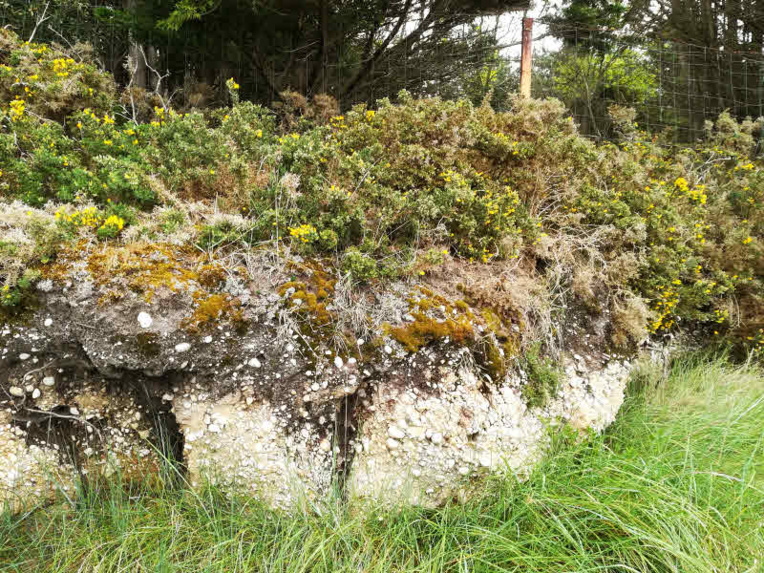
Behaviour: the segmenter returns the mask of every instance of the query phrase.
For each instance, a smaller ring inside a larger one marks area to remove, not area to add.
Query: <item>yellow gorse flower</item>
[[[17,98],[9,103],[10,109],[10,116],[12,120],[16,120],[23,116],[25,111],[25,101],[21,99]]]
[[[313,241],[318,237],[316,228],[311,225],[307,224],[300,225],[301,226],[289,229],[291,236],[296,238],[303,243],[308,243]]]
[[[114,230],[118,232],[122,230],[124,226],[124,220],[116,215],[111,215],[104,221],[100,227],[100,229],[105,229]]]

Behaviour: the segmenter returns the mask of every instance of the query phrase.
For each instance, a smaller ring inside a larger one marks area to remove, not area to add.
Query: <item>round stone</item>
[[[396,439],[401,439],[405,438],[406,435],[404,431],[399,428],[398,426],[393,425],[389,427],[388,432],[389,436]]]
[[[388,438],[386,442],[387,448],[391,450],[396,450],[399,446],[400,445],[398,441],[392,438]]]
[[[137,319],[141,327],[145,329],[150,327],[153,323],[152,317],[147,313],[142,311],[138,315]]]

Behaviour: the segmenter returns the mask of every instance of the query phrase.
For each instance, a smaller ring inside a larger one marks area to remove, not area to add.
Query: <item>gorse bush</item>
[[[398,105],[382,99],[375,110],[359,105],[341,114],[326,96],[310,103],[290,93],[276,113],[238,99],[235,80],[228,82],[233,106],[204,112],[155,106],[146,122],[133,122],[132,106],[118,98],[111,79],[88,62],[73,59],[54,48],[20,43],[9,31],[0,32],[0,125],[0,194],[47,212],[75,213],[93,209],[95,235],[106,240],[127,236],[161,240],[167,233],[189,228],[183,239],[212,250],[265,244],[290,244],[301,256],[321,258],[360,282],[427,273],[448,261],[479,265],[509,260],[570,293],[591,313],[610,311],[615,325],[613,344],[624,347],[638,341],[646,330],[662,334],[687,324],[712,338],[740,341],[751,349],[764,347],[764,249],[764,167],[753,155],[755,133],[764,120],[739,123],[726,114],[708,128],[707,140],[693,147],[674,148],[634,128],[625,110],[613,110],[623,132],[622,142],[597,145],[579,136],[575,125],[558,101],[516,100],[508,113],[464,101],[416,100],[401,92]],[[192,217],[183,206],[193,204],[228,217],[214,221]],[[14,288],[19,275],[1,267],[6,287]],[[72,219],[55,221],[73,238]],[[152,222],[151,209],[176,210]]]

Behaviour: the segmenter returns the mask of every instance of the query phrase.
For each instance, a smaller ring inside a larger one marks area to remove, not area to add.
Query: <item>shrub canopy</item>
[[[135,121],[140,103],[118,95],[110,77],[88,61],[77,60],[51,46],[22,43],[6,30],[0,31],[0,195],[31,206],[25,241],[17,242],[6,224],[0,261],[6,304],[18,303],[24,268],[33,269],[54,256],[56,242],[86,236],[108,240],[165,240],[180,227],[186,240],[209,250],[285,243],[304,256],[322,258],[360,282],[427,273],[448,259],[479,266],[512,259],[594,313],[609,312],[623,324],[613,342],[625,346],[638,340],[643,329],[660,334],[688,324],[712,338],[735,340],[751,348],[764,347],[764,256],[764,165],[753,157],[755,121],[739,124],[725,114],[709,127],[707,140],[689,148],[662,146],[660,137],[638,132],[625,110],[612,110],[621,125],[622,142],[596,145],[578,135],[575,124],[557,100],[516,100],[511,111],[501,113],[463,101],[415,100],[403,92],[398,106],[382,99],[375,110],[360,104],[341,116],[328,96],[308,102],[296,94],[284,94],[285,104],[275,111],[238,101],[236,81],[227,82],[233,105],[205,113],[155,106],[146,122]],[[228,215],[216,221],[192,215],[205,210]]]

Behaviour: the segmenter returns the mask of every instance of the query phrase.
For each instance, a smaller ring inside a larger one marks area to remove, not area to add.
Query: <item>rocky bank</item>
[[[569,347],[559,349],[560,384],[542,405],[529,406],[525,387],[533,382],[522,368],[522,349],[510,357],[513,335],[525,326],[522,320],[492,326],[491,316],[462,300],[456,301],[418,285],[399,283],[352,300],[341,284],[314,264],[265,253],[223,265],[171,246],[104,247],[85,253],[73,251],[59,258],[38,284],[34,305],[24,313],[7,319],[0,333],[0,501],[18,507],[49,498],[58,490],[71,497],[75,484],[119,472],[131,476],[157,471],[168,462],[194,486],[207,479],[261,496],[275,506],[289,508],[303,499],[317,499],[338,485],[351,497],[409,501],[430,506],[465,494],[489,472],[527,473],[543,454],[551,426],[602,429],[612,422],[621,404],[631,361],[601,351],[603,322],[577,319],[555,327]],[[497,368],[498,355],[508,368]]]

